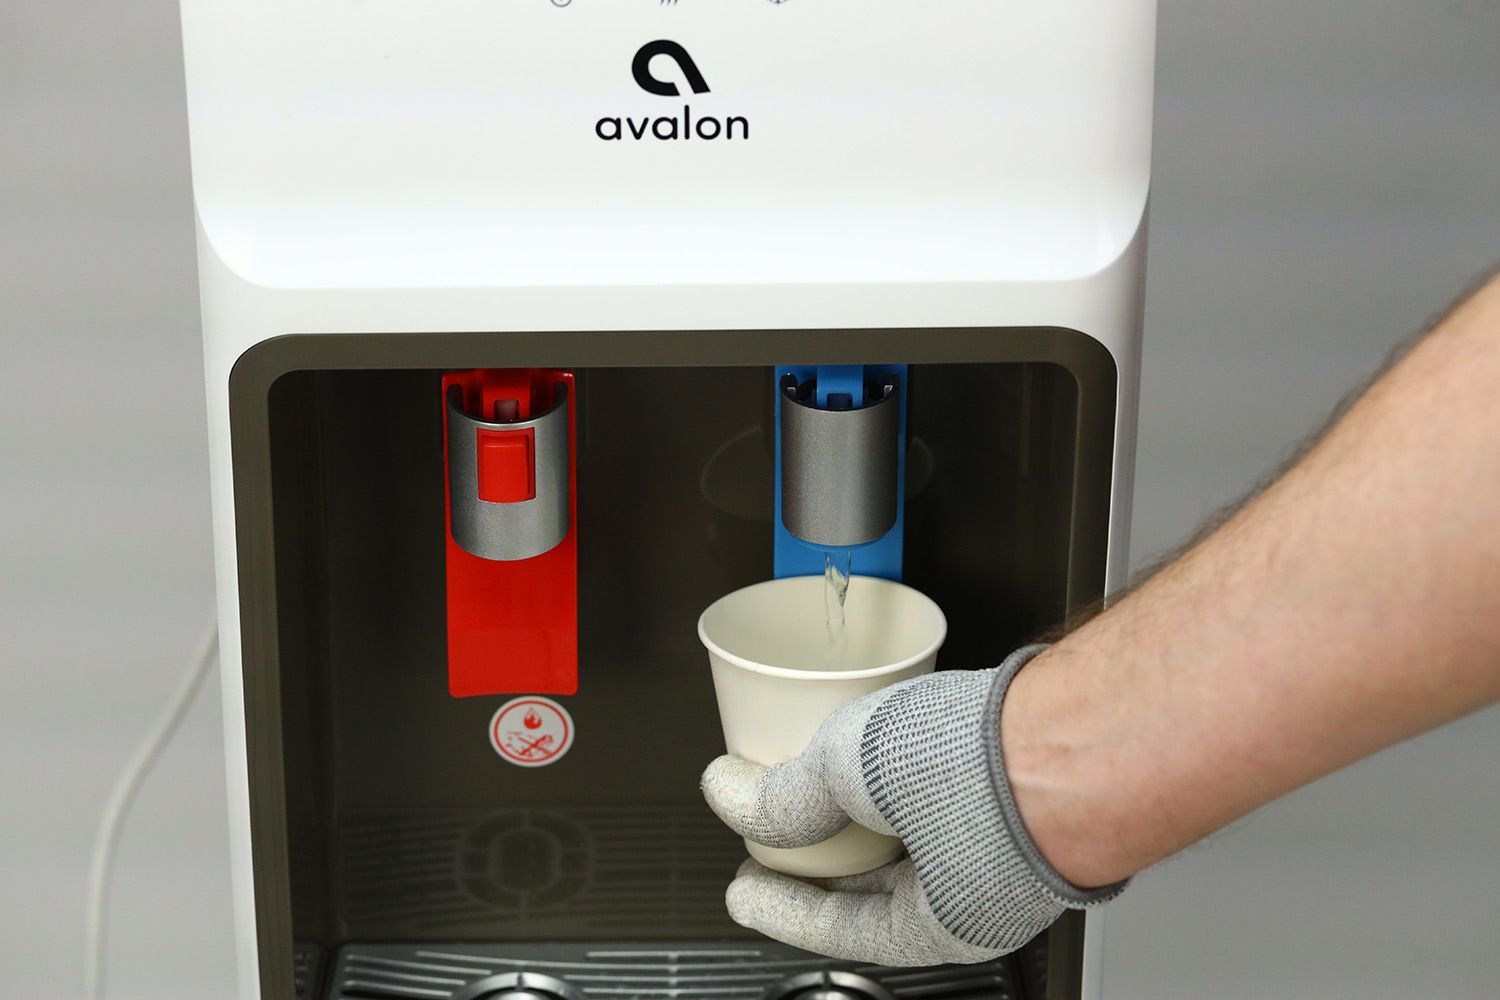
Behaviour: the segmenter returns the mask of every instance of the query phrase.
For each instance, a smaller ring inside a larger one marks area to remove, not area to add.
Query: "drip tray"
[[[481,945],[477,944],[347,945],[338,952],[325,1000],[591,1000],[917,1000],[1020,1000],[1010,958],[973,966],[949,966],[921,969],[889,969],[834,961],[773,943],[752,946],[585,944]]]

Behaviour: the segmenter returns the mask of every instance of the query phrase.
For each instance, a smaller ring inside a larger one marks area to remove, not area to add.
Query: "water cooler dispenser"
[[[899,578],[934,597],[950,620],[941,669],[982,668],[1121,582],[1129,520],[1152,94],[1154,3],[1138,0],[873,5],[855,0],[395,2],[182,2],[204,321],[241,1000],[914,1000],[1075,1000],[1098,995],[1101,913],[1070,914],[1018,954],[982,966],[883,970],[794,951],[733,925],[722,895],[744,851],[700,801],[697,774],[724,745],[695,619],[719,595],[775,575],[820,573],[830,553],[853,552],[854,572]]]

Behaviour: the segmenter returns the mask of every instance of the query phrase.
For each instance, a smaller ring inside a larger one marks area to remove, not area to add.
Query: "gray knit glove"
[[[711,808],[730,827],[752,841],[777,848],[804,847],[831,837],[850,822],[903,839],[910,856],[867,874],[834,879],[798,880],[747,860],[727,891],[727,906],[734,921],[791,945],[837,958],[893,966],[983,962],[1015,950],[1054,922],[1065,909],[1088,907],[1115,897],[1126,883],[1086,891],[1071,885],[1045,861],[1027,833],[1014,801],[1001,754],[998,722],[1003,698],[1014,674],[1045,647],[1032,645],[1014,653],[998,668],[982,671],[947,671],[913,678],[851,702],[829,717],[800,756],[769,769],[728,755],[716,759],[703,774],[702,789]]]

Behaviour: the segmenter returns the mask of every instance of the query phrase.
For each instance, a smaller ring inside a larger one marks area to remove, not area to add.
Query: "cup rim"
[[[935,613],[940,628],[933,641],[920,651],[893,663],[856,670],[834,671],[795,668],[762,664],[726,650],[707,635],[704,621],[712,611],[723,602],[755,588],[779,583],[788,579],[821,578],[817,577],[792,577],[761,581],[738,589],[722,596],[709,605],[699,616],[697,631],[701,644],[711,653],[734,666],[755,673],[779,678],[821,682],[834,682],[867,679],[898,672],[935,655],[947,638],[947,621],[941,607],[926,594],[904,583],[883,578],[853,574],[851,580],[860,579],[905,590],[919,598]]]

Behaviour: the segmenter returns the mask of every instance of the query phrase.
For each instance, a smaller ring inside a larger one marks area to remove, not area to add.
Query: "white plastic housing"
[[[258,1000],[227,387],[232,365],[252,345],[283,334],[437,331],[832,328],[1053,325],[1084,331],[1111,350],[1119,377],[1108,575],[1113,588],[1125,572],[1135,426],[1154,56],[1155,0],[1053,0],[1047,3],[703,0],[422,0],[183,0],[182,13],[204,324],[233,847],[241,953],[239,1000]],[[600,118],[648,120],[682,116],[686,105],[693,120],[744,118],[748,139],[601,140]],[[631,74],[635,52],[657,38],[679,42],[710,89],[697,95],[667,56],[650,61],[651,75],[684,91],[685,99],[647,93]],[[1084,995],[1098,995],[1098,915],[1089,915]]]

